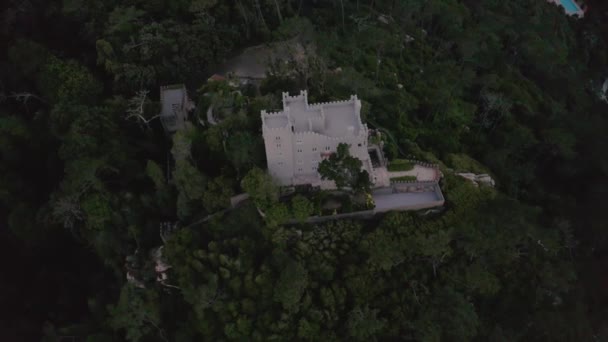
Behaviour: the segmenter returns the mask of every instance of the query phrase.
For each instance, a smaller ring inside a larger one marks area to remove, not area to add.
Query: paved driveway
[[[376,167],[378,168],[374,168],[374,175],[376,178],[374,183],[375,187],[386,187],[390,186],[390,180],[387,169],[384,167]]]

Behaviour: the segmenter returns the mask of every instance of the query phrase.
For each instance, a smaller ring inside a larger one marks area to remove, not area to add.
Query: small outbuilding
[[[165,131],[170,134],[184,128],[189,112],[195,108],[194,103],[189,99],[186,88],[184,84],[174,84],[176,85],[161,86],[160,90],[161,110],[160,118]]]

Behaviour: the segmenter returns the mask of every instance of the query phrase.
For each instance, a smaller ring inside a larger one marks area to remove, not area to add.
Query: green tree
[[[226,149],[227,156],[237,170],[240,171],[254,164],[256,155],[256,145],[258,144],[258,140],[251,134],[247,132],[238,132],[229,136],[227,140]]]
[[[296,220],[302,223],[314,212],[314,207],[312,203],[305,197],[301,195],[297,195],[292,198],[291,203],[292,214]]]
[[[282,203],[275,203],[266,209],[265,212],[266,217],[265,219],[269,227],[276,227],[284,223],[289,219],[290,213],[288,208],[286,204]]]
[[[178,200],[177,204],[178,212],[178,216],[183,219],[189,217],[192,213],[191,207],[194,201],[202,201],[205,189],[205,179],[201,173],[187,160],[183,160],[176,163],[175,169],[173,175],[173,181],[178,191]]]
[[[164,173],[160,166],[152,160],[148,160],[146,167],[146,173],[153,182],[158,192],[162,190],[166,187],[166,181]]]
[[[178,191],[177,208],[178,217],[184,219],[192,215],[192,207],[197,203],[202,204],[206,183],[204,175],[191,163],[191,143],[193,128],[190,126],[185,129],[176,132],[173,138],[173,145],[171,152],[175,161],[175,168],[173,172],[172,181]]]
[[[105,226],[111,219],[112,211],[107,197],[99,193],[86,195],[82,200],[82,211],[85,216],[87,228],[98,231],[102,231],[106,228]]]
[[[230,205],[230,199],[234,194],[233,188],[233,184],[232,180],[224,176],[219,176],[209,181],[206,186],[206,190],[203,195],[203,204],[207,211],[212,212],[229,207]]]
[[[42,69],[39,78],[39,87],[42,91],[43,96],[54,104],[63,104],[67,105],[82,104],[90,104],[94,102],[102,92],[102,84],[83,66],[76,61],[72,60],[65,61],[51,55]]]
[[[380,310],[373,310],[366,306],[362,308],[358,307],[350,311],[348,315],[347,326],[348,328],[349,336],[357,340],[368,341],[378,334],[386,325],[386,320],[380,319],[377,316]]]
[[[158,336],[165,339],[163,330],[160,329],[160,311],[158,299],[158,295],[152,290],[137,289],[133,285],[128,284],[123,286],[118,303],[109,307],[109,311],[111,316],[110,325],[114,330],[125,330],[127,340],[132,341],[139,341],[148,336]]]
[[[255,204],[259,207],[264,209],[269,208],[278,201],[279,190],[272,177],[262,170],[254,166],[243,179],[241,185],[244,190],[248,193]]]
[[[340,143],[337,148],[337,152],[333,154],[327,159],[323,160],[319,165],[318,171],[322,178],[322,179],[331,180],[335,182],[337,188],[341,189],[345,187],[349,187],[355,191],[369,191],[371,187],[371,183],[368,172],[362,169],[362,162],[357,158],[350,155],[349,149],[349,145],[344,143]]]
[[[301,318],[298,324],[298,337],[306,340],[311,341],[319,338],[320,328],[319,324],[315,322],[311,322],[305,318]]]
[[[283,269],[279,278],[275,286],[275,293],[273,299],[281,303],[284,309],[290,312],[297,312],[301,297],[308,286],[308,273],[305,267],[299,262],[289,261]]]
[[[403,250],[405,249],[405,245],[400,237],[391,234],[382,229],[378,229],[368,236],[365,241],[369,255],[370,253],[369,261],[372,265],[381,269],[388,271],[395,266],[405,261],[405,256]]]
[[[463,297],[463,295],[450,288],[441,288],[435,292],[432,300],[423,310],[419,319],[415,324],[416,335],[419,340],[455,340],[466,341],[471,339],[476,334],[479,324],[479,320],[476,312],[474,306]]]

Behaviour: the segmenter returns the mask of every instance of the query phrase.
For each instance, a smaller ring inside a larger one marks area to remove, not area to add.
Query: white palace
[[[344,143],[350,145],[350,154],[360,159],[364,168],[374,180],[374,172],[368,150],[368,127],[362,123],[360,116],[361,103],[355,94],[349,100],[323,103],[309,104],[306,91],[302,91],[296,96],[291,96],[287,93],[283,93],[283,110],[278,112],[261,111],[263,134],[269,172],[277,181],[281,185],[285,186],[309,184],[326,188],[334,187],[333,182],[327,181],[322,181],[317,171],[319,163],[336,151],[339,144]]]

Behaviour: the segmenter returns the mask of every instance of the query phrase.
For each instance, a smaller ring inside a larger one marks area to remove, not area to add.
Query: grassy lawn
[[[413,163],[406,160],[400,159],[396,159],[392,161],[391,161],[388,166],[388,171],[394,172],[397,171],[408,171],[413,169],[414,168],[414,164]]]
[[[390,178],[391,181],[416,181],[417,179],[417,177],[415,176],[402,176],[400,177]]]

